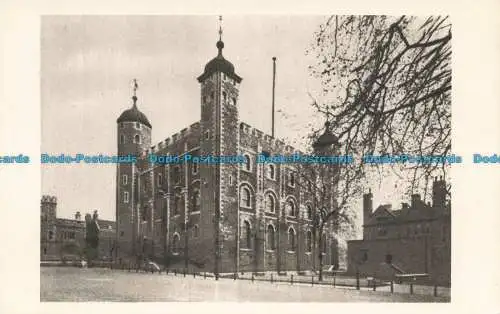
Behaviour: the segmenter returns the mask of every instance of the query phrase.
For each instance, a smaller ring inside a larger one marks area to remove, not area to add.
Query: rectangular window
[[[159,186],[159,187],[163,185],[163,179],[162,174],[158,174],[157,181],[157,186]]]
[[[205,133],[205,139],[209,139],[210,137],[210,132],[207,130]]]
[[[198,172],[198,163],[193,163],[192,169],[192,173],[195,174],[199,173]]]
[[[123,202],[125,203],[129,203],[129,193],[125,191],[123,197]]]
[[[136,125],[136,129],[140,130],[141,128],[141,124],[138,122],[136,122],[135,127]]]
[[[128,181],[128,176],[126,175],[122,175],[122,185],[127,185]]]

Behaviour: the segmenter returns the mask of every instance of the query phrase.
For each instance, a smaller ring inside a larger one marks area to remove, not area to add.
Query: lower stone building
[[[40,261],[78,260],[82,257],[85,247],[86,222],[82,218],[80,211],[75,213],[74,219],[57,218],[57,198],[52,196],[42,196],[41,205]],[[97,210],[92,214],[96,217],[99,227],[99,238],[98,257],[102,260],[110,260],[112,256],[115,245],[116,233],[114,221],[102,220],[98,219]]]
[[[450,203],[446,201],[446,182],[442,179],[435,178],[433,185],[433,204],[424,202],[419,194],[412,195],[411,204],[403,203],[401,209],[393,210],[390,205],[381,205],[374,212],[371,192],[364,195],[363,206],[363,240],[348,241],[348,272],[353,275],[358,272],[363,276],[371,276],[384,279],[394,279],[396,274],[428,274],[425,280],[432,283],[446,286],[450,286],[451,268],[451,210]]]

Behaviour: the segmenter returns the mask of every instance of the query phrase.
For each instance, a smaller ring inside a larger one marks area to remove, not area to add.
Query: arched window
[[[243,163],[244,170],[249,171],[251,171],[251,161],[252,163],[250,155],[247,154],[245,155],[244,156],[246,160],[244,164]]]
[[[251,194],[249,189],[245,187],[242,187],[240,193],[240,202],[241,206],[249,208],[251,208]]]
[[[236,98],[232,98],[232,103],[235,107],[237,103]]]
[[[136,125],[136,129],[140,130],[141,128],[141,124],[138,122],[136,122],[135,127]]]
[[[289,251],[295,251],[295,230],[293,228],[289,228],[288,233],[288,239]]]
[[[305,245],[306,249],[306,252],[312,252],[312,233],[311,231],[307,231],[306,234],[306,241]]]
[[[289,174],[290,186],[294,187],[295,185],[295,174],[292,172]]]
[[[172,251],[174,254],[178,254],[179,252],[180,237],[177,233],[173,235],[172,244]]]
[[[141,144],[141,139],[139,134],[136,134],[134,137],[134,143],[139,144]]]
[[[312,206],[308,204],[307,206],[306,204],[306,219],[312,219],[313,216],[312,211],[313,213]]]
[[[199,227],[197,224],[193,226],[193,236],[194,238],[198,238],[199,236]]]
[[[292,200],[288,200],[286,204],[286,212],[288,215],[289,216],[295,217],[296,216],[295,205],[293,201]]]
[[[267,230],[266,237],[267,249],[270,250],[275,250],[275,230],[273,226],[272,225],[268,225]]]
[[[242,247],[244,248],[251,249],[252,245],[251,247],[251,227],[249,222],[245,220],[241,231],[241,235]]]
[[[178,195],[175,198],[175,202],[173,210],[174,212],[174,216],[180,214],[180,213],[182,209],[182,197]]]
[[[120,135],[120,144],[125,144],[125,135],[121,134],[123,135]]]
[[[275,180],[275,166],[271,164],[269,164],[267,168],[267,177],[270,179]]]
[[[269,212],[273,213],[275,210],[275,202],[274,198],[272,194],[268,193],[266,197],[266,211]]]
[[[226,102],[227,100],[227,93],[225,92],[222,93],[223,99],[223,101]]]
[[[192,203],[192,211],[196,211],[200,210],[200,192],[198,188],[196,188],[193,190]]]

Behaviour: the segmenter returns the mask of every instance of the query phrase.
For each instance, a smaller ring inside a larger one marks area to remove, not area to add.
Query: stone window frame
[[[290,225],[287,231],[287,252],[290,253],[295,253],[297,249],[297,242],[296,240],[297,234],[294,227]]]
[[[141,144],[141,138],[140,134],[135,134],[134,137],[134,144]]]
[[[297,218],[298,214],[297,205],[297,203],[295,199],[291,197],[287,197],[285,203],[285,212],[286,216],[290,217]],[[290,215],[288,204],[292,204],[293,208],[293,215]]]
[[[248,209],[252,209],[252,201],[253,199],[252,195],[252,191],[248,185],[244,184],[240,186],[240,198],[239,196],[240,203],[240,207]],[[248,194],[248,201],[247,199],[245,203],[243,201],[243,195],[242,191],[245,190]]]
[[[239,237],[240,243],[240,249],[249,251],[253,250],[253,247],[252,226],[249,220],[248,219],[244,219],[242,223],[242,224]]]
[[[124,134],[120,134],[119,143],[121,144],[125,144],[126,142],[126,136]]]
[[[266,247],[266,251],[269,252],[274,252],[276,249],[276,229],[274,225],[270,223],[269,223],[266,228],[266,239],[265,237],[266,243],[265,241]],[[271,235],[269,234],[269,230],[272,229],[272,238]],[[272,241],[268,241],[271,239],[272,239]]]
[[[123,198],[123,203],[128,204],[129,202],[129,193],[128,191],[124,191]]]
[[[266,165],[266,178],[270,180],[276,181],[277,179],[277,174],[276,176],[277,171],[276,170],[277,168],[275,164],[270,163]],[[272,170],[272,177],[270,174]]]
[[[122,185],[127,185],[128,183],[128,175],[126,174],[122,174]]]
[[[274,214],[278,211],[276,211],[277,205],[277,199],[275,195],[272,191],[266,191],[264,201],[265,199],[265,212]],[[271,212],[268,208],[268,198],[271,198],[273,203],[272,210]]]
[[[313,207],[310,201],[305,204],[305,212],[304,219],[310,221],[314,220],[313,219],[314,213]]]
[[[194,238],[198,238],[200,234],[200,230],[198,229],[200,229],[198,224],[195,224],[192,229],[192,237]]]
[[[313,239],[312,232],[310,229],[306,231],[305,240],[305,253],[309,255],[310,254],[312,254],[313,244]]]
[[[171,250],[173,255],[179,255],[180,253],[180,249],[181,237],[179,233],[178,232],[174,232],[174,233],[172,236],[172,246]],[[176,242],[175,238],[176,239],[177,237],[178,241]]]
[[[253,168],[252,163],[252,158],[249,153],[244,153],[243,156],[248,160],[240,165],[242,165],[241,169],[246,172],[248,173],[252,173]]]

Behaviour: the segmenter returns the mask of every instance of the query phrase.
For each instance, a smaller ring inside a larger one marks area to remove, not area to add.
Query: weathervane
[[[132,100],[133,98],[133,104],[135,108],[137,100],[136,92],[138,88],[137,80],[134,77],[133,81],[134,85],[133,86],[133,95]]]
[[[219,18],[219,40],[222,41],[222,32],[223,34],[222,27],[222,15],[220,15]]]

